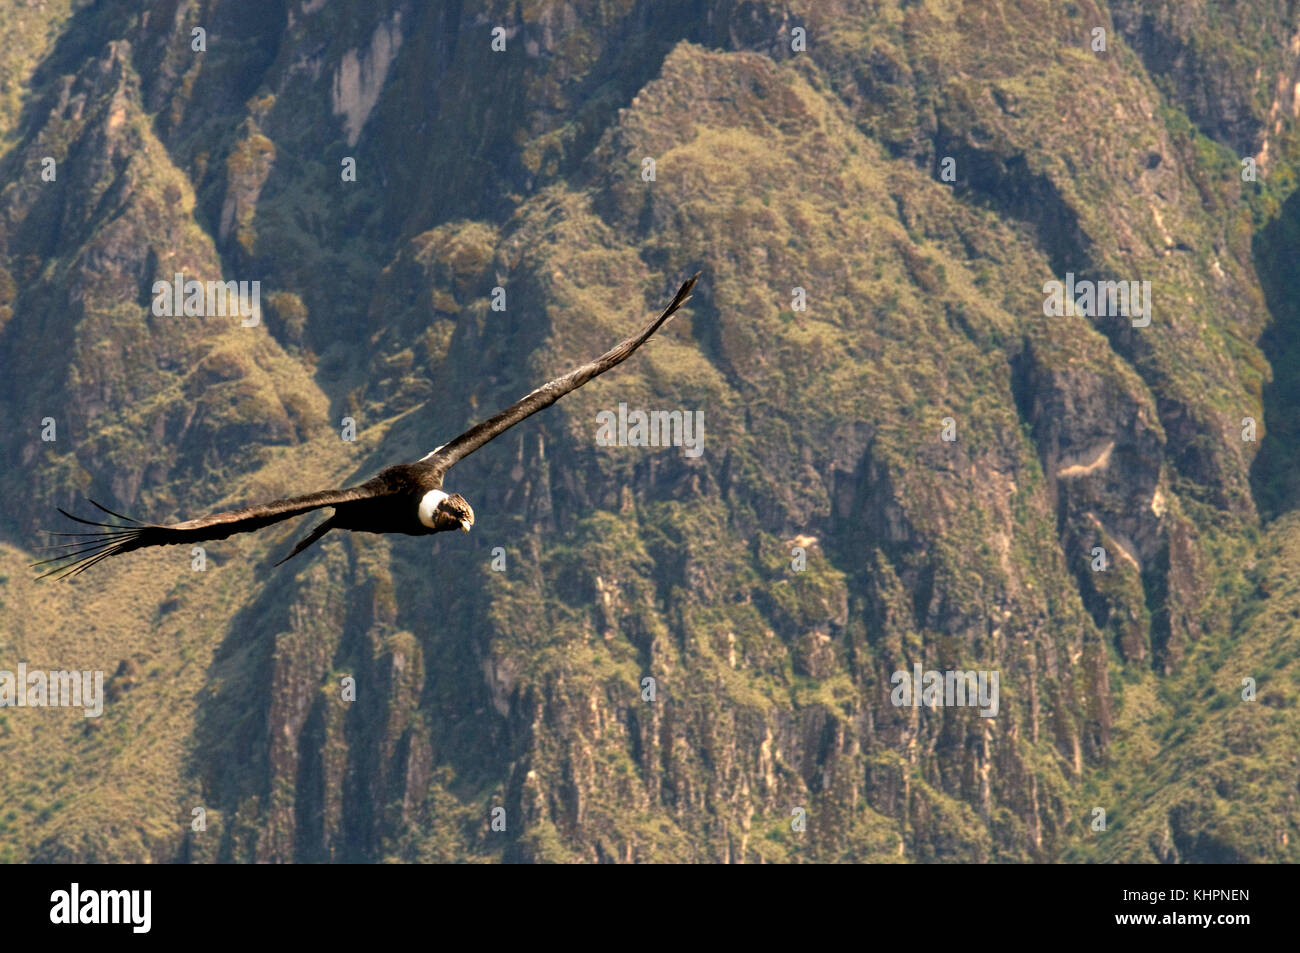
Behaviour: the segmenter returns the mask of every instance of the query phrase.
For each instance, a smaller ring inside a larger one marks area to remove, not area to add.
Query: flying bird
[[[496,415],[480,423],[415,462],[390,466],[360,485],[277,500],[169,525],[146,523],[112,511],[91,499],[90,503],[121,523],[98,522],[75,516],[60,508],[59,513],[96,531],[52,534],[76,539],[50,548],[67,550],[32,567],[53,565],[38,578],[58,573],[60,578],[79,574],[105,558],[148,547],[221,540],[235,534],[253,531],[314,510],[332,506],[335,511],[275,565],[282,564],[334,529],[419,536],[458,529],[468,532],[474,523],[474,512],[463,496],[443,490],[443,479],[449,468],[496,437],[622,362],[647,341],[689,298],[700,273],[685,281],[665,310],[646,327],[597,358],[541,386]]]

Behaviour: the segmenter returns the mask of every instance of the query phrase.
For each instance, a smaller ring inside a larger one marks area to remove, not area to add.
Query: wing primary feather
[[[90,540],[84,539],[73,542],[54,544],[49,546],[35,547],[33,551],[40,552],[47,552],[58,549],[70,550],[85,546],[89,544],[103,542],[115,542],[119,540],[118,536],[105,540]]]
[[[141,525],[147,525],[136,519],[113,511],[104,506],[93,499],[87,498],[88,502],[107,514],[132,524]]]
[[[31,568],[34,568],[51,563],[59,562],[92,553],[97,552],[102,549],[115,544],[113,543],[93,543],[79,549],[54,556],[31,564]]]
[[[60,507],[56,507],[60,513],[69,518],[84,525],[105,527],[112,528],[122,528],[117,524],[113,524],[91,521],[73,515],[64,510]]]
[[[90,557],[83,561],[76,564],[68,571],[59,576],[58,579],[69,578],[74,578],[87,570],[92,566],[107,557],[115,553],[110,549]]]
[[[84,533],[72,533],[45,531],[49,535],[68,537],[100,537],[118,535],[127,535],[132,530],[126,530],[119,534],[94,532]],[[59,545],[66,545],[64,544],[56,544]]]

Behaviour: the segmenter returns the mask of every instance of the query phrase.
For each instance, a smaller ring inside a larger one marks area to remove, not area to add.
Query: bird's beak
[[[465,520],[461,520],[461,527],[464,532],[469,532],[472,524]]]

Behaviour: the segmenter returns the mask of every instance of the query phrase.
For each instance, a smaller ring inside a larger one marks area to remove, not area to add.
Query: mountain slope
[[[5,859],[240,861],[1295,861],[1294,523],[1290,271],[1296,241],[1294,95],[1300,45],[1295,6],[1143,3],[649,4],[170,3],[130,13],[78,4],[41,27],[52,39],[3,61],[25,91],[6,115],[0,285],[7,431],[0,665],[105,670],[112,690],[102,719],[36,708],[0,710],[0,751],[25,769],[0,779]],[[472,535],[424,540],[336,536],[276,570],[297,526],[210,545],[202,573],[180,549],[108,561],[70,585],[33,584],[25,565],[54,509],[89,493],[115,509],[159,520],[361,479],[385,464],[417,456],[626,334],[696,269],[705,273],[692,304],[631,361],[473,455],[448,477],[479,517]],[[261,281],[264,321],[152,315],[150,288],[179,271],[201,280]],[[891,675],[914,667],[999,672],[999,713],[894,706]],[[596,414],[619,407],[703,413],[704,453],[600,445]],[[1150,282],[1150,319],[1045,315],[1045,283],[1077,280]]]

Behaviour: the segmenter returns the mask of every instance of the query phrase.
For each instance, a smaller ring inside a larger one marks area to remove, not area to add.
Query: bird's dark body
[[[286,498],[172,524],[144,523],[90,502],[122,523],[104,523],[62,513],[75,521],[98,529],[92,532],[59,533],[78,540],[52,547],[66,552],[35,565],[55,564],[49,574],[76,575],[104,558],[154,546],[190,544],[223,539],[327,507],[332,507],[335,513],[315,527],[282,561],[292,558],[333,529],[372,533],[422,536],[445,531],[470,530],[474,523],[474,512],[462,495],[443,491],[443,477],[451,466],[510,428],[628,358],[686,302],[698,276],[685,281],[667,308],[639,333],[619,343],[603,355],[537,388],[504,410],[469,429],[416,462],[390,466],[366,482],[355,486]]]
[[[419,506],[419,497],[395,496],[381,499],[361,501],[340,505],[331,520],[332,528],[381,534],[425,535],[435,533],[435,529],[423,526],[413,515]]]
[[[401,464],[387,468],[359,487],[375,495],[339,504],[331,521],[333,528],[382,534],[391,533],[419,536],[433,534],[441,530],[423,525],[418,518],[418,508],[423,497],[432,490],[437,489],[440,481],[432,480],[428,468],[415,464]]]

